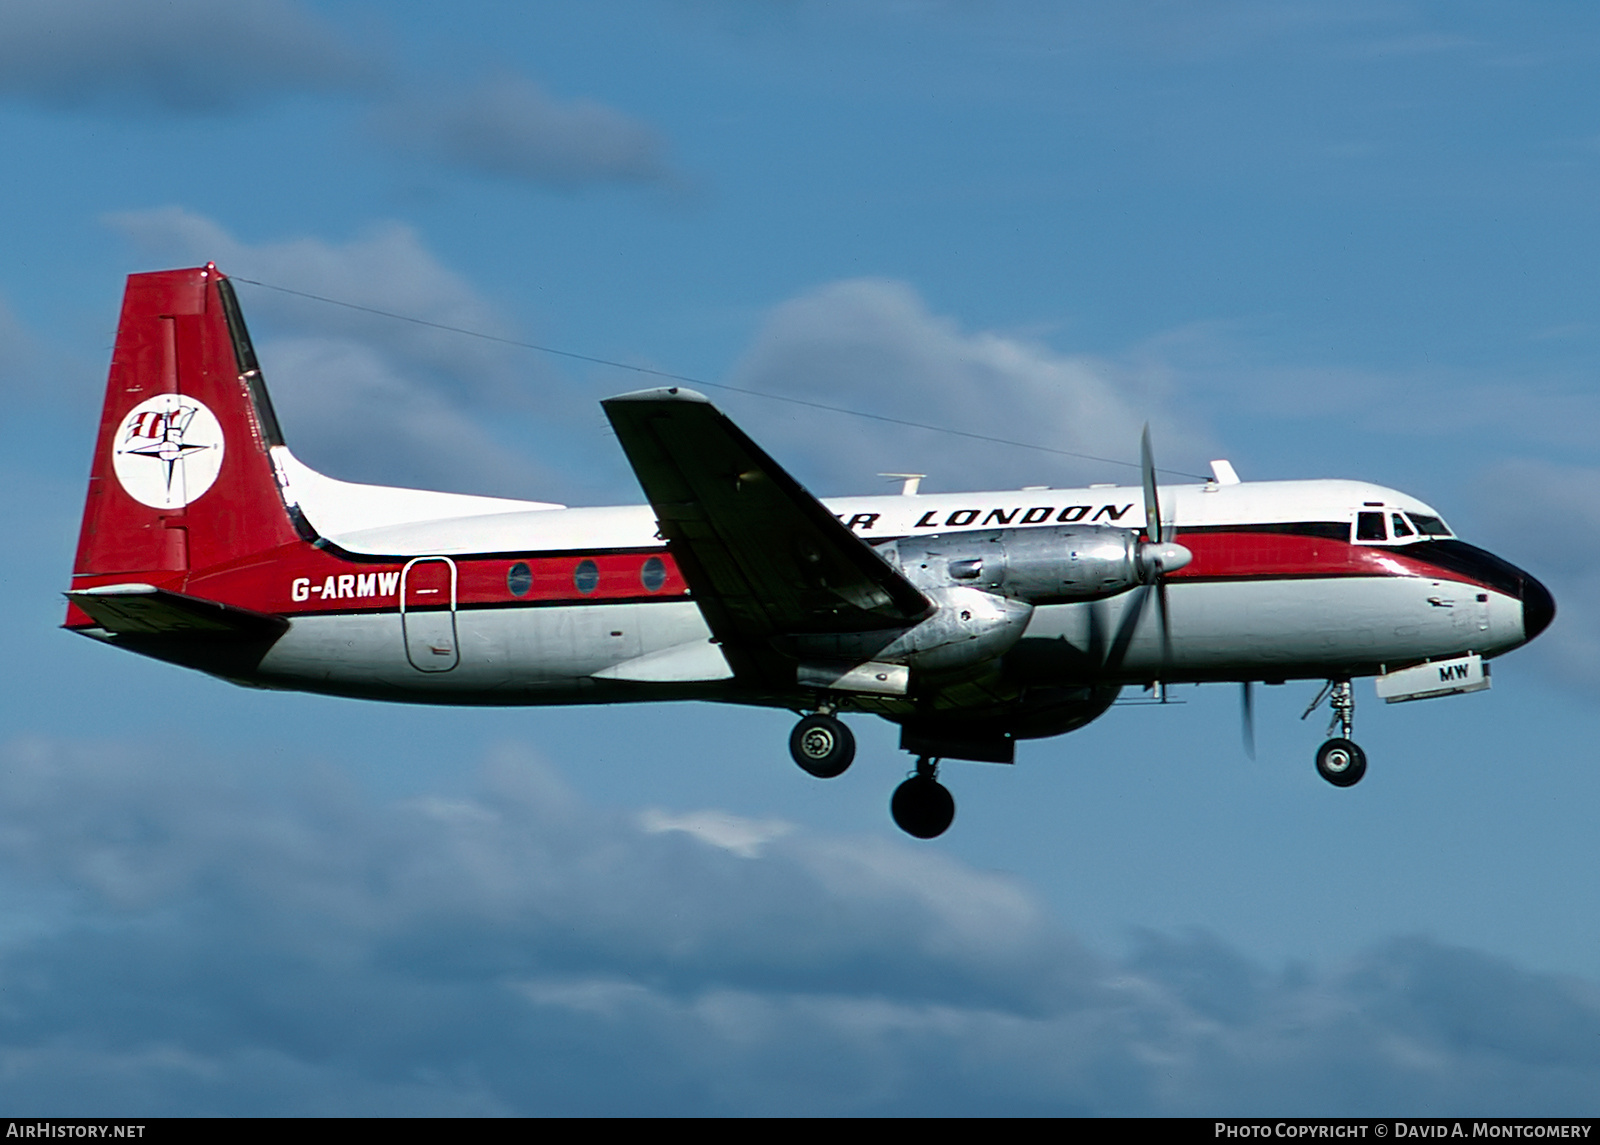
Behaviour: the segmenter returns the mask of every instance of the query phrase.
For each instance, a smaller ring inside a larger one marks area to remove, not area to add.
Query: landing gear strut
[[[1341,787],[1349,787],[1358,783],[1365,774],[1367,761],[1363,750],[1352,741],[1354,702],[1350,681],[1330,681],[1329,700],[1334,715],[1329,728],[1330,734],[1336,726],[1341,734],[1326,741],[1316,753],[1316,766],[1320,775],[1331,784]]]
[[[948,790],[936,780],[938,760],[925,756],[918,759],[915,774],[906,780],[895,790],[891,802],[891,814],[896,824],[910,835],[924,840],[940,836],[952,823],[955,813],[955,803]]]
[[[833,778],[842,774],[853,761],[855,750],[854,737],[847,726],[827,711],[820,711],[799,721],[791,733],[789,744],[793,759],[804,770],[817,778]]]

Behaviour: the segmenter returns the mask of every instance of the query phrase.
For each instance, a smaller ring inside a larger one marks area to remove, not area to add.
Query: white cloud
[[[525,456],[501,445],[444,393],[400,369],[380,351],[357,341],[331,338],[288,338],[269,341],[272,394],[288,440],[301,458],[315,460],[333,476],[430,489],[496,491],[520,497],[549,484],[549,476]]]
[[[469,1113],[957,1113],[1212,1114],[1220,1109],[1278,1115],[1582,1114],[1600,1077],[1600,998],[1595,988],[1420,940],[1397,941],[1331,970],[1268,971],[1205,935],[1149,936],[1122,962],[1091,956],[1053,923],[1030,890],[908,842],[779,832],[711,810],[658,813],[653,825],[583,804],[547,766],[508,750],[489,765],[476,796],[379,804],[323,772],[213,756],[189,743],[161,753],[35,741],[0,748],[0,893],[35,905],[32,926],[0,938],[0,1071],[45,1114]],[[754,854],[730,844],[729,824],[765,837]]]
[[[759,858],[766,844],[793,831],[794,825],[778,820],[753,820],[722,812],[705,810],[675,815],[660,809],[650,809],[641,814],[639,821],[645,831],[655,834],[674,831],[680,831],[745,858]]]
[[[663,137],[646,122],[590,98],[555,99],[529,78],[510,73],[457,89],[395,66],[388,53],[358,42],[298,0],[231,0],[223,5],[202,0],[11,0],[0,6],[0,94],[55,108],[85,108],[122,115],[143,112],[218,115],[294,91],[385,99],[369,120],[377,136],[390,146],[454,167],[523,182],[568,189],[596,183],[662,183],[674,180]]]
[[[643,122],[591,99],[558,101],[529,79],[507,74],[464,90],[408,97],[381,112],[374,121],[378,134],[399,148],[483,174],[560,188],[600,182],[649,183],[670,180],[665,144],[656,131]]]
[[[307,237],[249,244],[213,220],[178,207],[114,213],[105,220],[146,254],[176,265],[215,261],[224,273],[376,310],[505,338],[511,331],[508,321],[459,274],[442,264],[412,228],[398,223],[379,224],[345,243]],[[297,332],[364,340],[428,369],[465,399],[501,398],[508,382],[508,359],[508,349],[429,326],[403,322],[347,306],[333,305],[240,284],[241,303],[248,317],[291,326]]]
[[[833,283],[774,308],[731,377],[739,386],[908,421],[1110,459],[1137,462],[1141,423],[1152,421],[1159,463],[1169,466],[1202,453],[1205,432],[1173,415],[1168,373],[1158,368],[1059,354],[1047,346],[998,331],[964,331],[955,320],[932,313],[910,285],[891,280],[863,279]],[[1061,456],[882,422],[810,413],[794,419],[783,408],[764,404],[778,427],[755,435],[779,457],[803,456],[816,474],[852,493],[875,471],[927,472],[927,491],[1085,480],[1137,480],[1137,469]]]
[[[1222,420],[1270,420],[1276,434],[1298,433],[1306,440],[1337,440],[1350,445],[1388,437],[1412,447],[1445,448],[1454,465],[1466,454],[1498,456],[1515,447],[1587,448],[1600,430],[1600,395],[1585,376],[1564,365],[1544,368],[1535,363],[1512,372],[1444,361],[1380,368],[1342,362],[1310,347],[1279,348],[1284,333],[1272,320],[1192,322],[1149,337],[1121,354],[1133,370],[1166,379],[1167,388]]]
[[[583,416],[567,388],[529,352],[368,312],[376,310],[502,337],[513,332],[507,320],[460,275],[442,264],[409,227],[384,225],[342,244],[309,237],[258,244],[243,242],[211,219],[172,207],[113,215],[107,220],[150,256],[171,265],[215,261],[225,273],[368,308],[332,305],[242,283],[237,288],[290,446],[307,462],[340,478],[548,499],[559,494],[556,476],[506,446],[491,428],[537,419],[537,427],[558,435],[561,419]]]
[[[58,106],[152,107],[181,112],[215,112],[285,91],[344,91],[370,84],[376,72],[375,61],[343,39],[326,21],[292,0],[236,0],[222,5],[201,0],[13,0],[0,7],[0,92]]]
[[[835,283],[775,307],[731,375],[739,386],[1009,441],[1029,442],[1113,461],[1088,461],[886,422],[816,413],[793,419],[784,407],[762,403],[746,428],[821,493],[864,491],[880,471],[927,471],[926,490],[1093,480],[1136,480],[1136,445],[1143,420],[1153,421],[1159,461],[1168,468],[1191,467],[1208,447],[1205,431],[1174,412],[1171,372],[1153,357],[1124,364],[1062,355],[1031,340],[991,331],[967,332],[951,319],[931,314],[910,286],[880,279]],[[572,478],[518,461],[486,427],[516,424],[533,451],[548,459],[566,455],[572,427],[588,424],[600,442],[601,421],[585,396],[562,382],[534,354],[455,333],[241,285],[241,296],[291,444],[309,462],[344,477],[568,500],[587,500]],[[238,239],[214,221],[176,207],[114,215],[108,221],[154,257],[173,263],[213,260],[227,273],[387,312],[504,337],[512,328],[459,274],[441,265],[411,229],[391,224],[342,244],[307,238],[255,245]]]

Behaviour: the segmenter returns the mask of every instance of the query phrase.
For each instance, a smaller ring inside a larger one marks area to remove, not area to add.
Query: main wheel
[[[1322,745],[1316,756],[1316,766],[1319,773],[1324,779],[1335,786],[1350,787],[1359,782],[1365,774],[1367,763],[1363,750],[1351,740],[1340,738],[1332,738]]]
[[[906,780],[895,790],[891,802],[891,814],[896,824],[907,833],[920,839],[930,839],[941,835],[952,823],[955,813],[955,802],[947,789],[936,780],[928,776],[915,776]]]
[[[792,757],[803,770],[818,778],[833,778],[843,773],[852,763],[855,751],[854,737],[847,726],[833,716],[817,714],[802,719],[792,731],[789,742]]]

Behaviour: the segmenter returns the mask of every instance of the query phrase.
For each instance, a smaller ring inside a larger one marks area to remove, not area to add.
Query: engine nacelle
[[[924,592],[943,586],[967,586],[1035,604],[1093,600],[1120,594],[1143,582],[1154,571],[1170,572],[1188,563],[1191,554],[1179,544],[1140,542],[1132,530],[1101,526],[1079,525],[963,532],[904,538],[881,547],[878,551]]]
[[[891,660],[902,660],[921,672],[950,672],[997,659],[1017,644],[1027,628],[1033,612],[1032,603],[961,585],[923,590],[937,606],[935,614],[907,631],[886,650]]]
[[[1124,592],[1189,562],[1189,550],[1172,542],[1142,542],[1128,529],[1080,525],[964,532],[905,538],[877,547],[877,552],[929,598],[936,610],[920,623],[904,628],[787,636],[778,645],[800,661],[801,680],[835,688],[905,694],[908,668],[922,674],[950,675],[997,663],[1024,635],[1036,605],[1095,600]]]
[[[783,644],[804,663],[861,663],[902,664],[922,673],[948,673],[995,661],[1017,644],[1026,630],[1033,611],[1032,603],[973,587],[945,585],[922,590],[937,607],[933,614],[916,625],[901,629],[789,636]]]

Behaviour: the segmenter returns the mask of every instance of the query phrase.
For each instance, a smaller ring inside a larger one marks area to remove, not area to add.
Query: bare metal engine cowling
[[[903,538],[879,547],[878,552],[923,591],[946,586],[965,586],[1035,605],[1099,599],[1130,590],[1142,581],[1145,571],[1140,565],[1149,558],[1132,530],[1097,526],[1056,526],[1035,528],[976,531]]]
[[[1098,599],[1124,592],[1142,582],[1150,554],[1131,530],[1092,526],[1061,526],[965,532],[905,538],[877,547],[878,554],[915,584],[937,607],[930,617],[907,629],[797,636],[788,639],[789,650],[806,662],[903,664],[925,675],[954,673],[996,662],[1022,638],[1036,605]]]
[[[948,673],[997,660],[1020,640],[1032,616],[1033,604],[981,589],[958,584],[923,588],[936,609],[928,618],[910,627],[874,631],[800,635],[787,638],[788,649],[803,661],[819,662],[903,664],[924,673]]]

